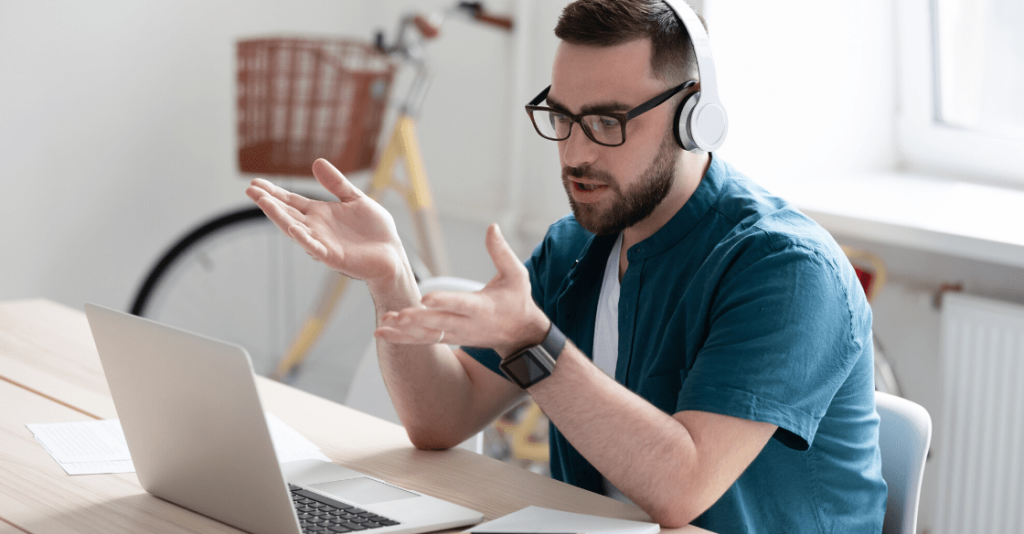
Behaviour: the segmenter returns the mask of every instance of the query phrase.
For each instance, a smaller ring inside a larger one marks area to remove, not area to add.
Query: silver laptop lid
[[[242,348],[89,303],[84,307],[141,486],[149,493],[192,510],[253,533],[300,533],[287,486],[277,459],[257,391],[250,358]]]

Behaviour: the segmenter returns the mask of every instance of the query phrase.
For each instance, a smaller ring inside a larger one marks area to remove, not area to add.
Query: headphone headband
[[[685,150],[699,149],[708,152],[716,151],[724,142],[728,128],[727,114],[718,96],[716,74],[708,36],[698,16],[686,2],[681,0],[663,0],[675,14],[686,30],[692,45],[700,83],[700,91],[689,96],[681,105],[676,119],[677,127],[677,139]]]

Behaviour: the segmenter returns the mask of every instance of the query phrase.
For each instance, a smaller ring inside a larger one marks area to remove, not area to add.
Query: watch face
[[[545,367],[535,360],[535,357],[529,350],[509,358],[503,362],[501,366],[505,373],[521,387],[526,388],[551,374],[550,370]]]

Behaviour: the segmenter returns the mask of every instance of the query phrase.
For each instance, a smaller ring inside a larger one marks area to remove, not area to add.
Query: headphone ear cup
[[[700,91],[686,95],[677,108],[674,123],[674,132],[676,140],[679,146],[685,150],[690,151],[698,148],[690,132],[690,126],[693,112],[699,99]]]

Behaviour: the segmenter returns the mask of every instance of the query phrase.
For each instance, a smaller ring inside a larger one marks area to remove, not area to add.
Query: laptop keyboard
[[[304,534],[325,534],[354,532],[396,525],[400,523],[398,522],[304,489],[295,485],[289,484],[292,494],[293,504],[297,512],[301,527]]]

